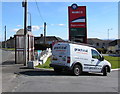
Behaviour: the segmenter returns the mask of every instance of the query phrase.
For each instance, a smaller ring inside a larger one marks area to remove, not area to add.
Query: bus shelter
[[[15,36],[15,63],[18,64],[24,64],[24,47],[25,43],[24,38],[25,38],[24,33],[24,29],[19,29],[21,30],[18,30],[14,36]],[[27,41],[28,45],[27,50],[27,60],[29,61],[33,61],[34,59],[34,37],[32,33],[33,32],[29,32],[28,30],[27,35]]]

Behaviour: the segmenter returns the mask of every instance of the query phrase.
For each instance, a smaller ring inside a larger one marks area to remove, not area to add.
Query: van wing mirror
[[[104,59],[103,55],[102,57],[101,55],[100,61],[103,61]]]

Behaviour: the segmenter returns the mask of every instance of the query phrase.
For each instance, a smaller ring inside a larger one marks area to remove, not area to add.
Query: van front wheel
[[[80,66],[79,65],[75,65],[73,69],[73,74],[77,76],[81,74],[82,72],[82,70]]]
[[[104,67],[103,72],[103,76],[107,76],[107,67]]]

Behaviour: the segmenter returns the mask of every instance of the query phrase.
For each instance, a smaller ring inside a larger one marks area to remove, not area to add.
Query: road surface
[[[6,65],[4,65],[3,68],[3,91],[10,92],[118,92],[118,71],[114,71],[112,72],[107,76],[103,76],[100,74],[94,74],[88,73],[90,74],[84,74],[80,76],[72,76],[69,74],[64,73],[60,74],[56,74],[53,70],[49,70],[35,69],[19,69],[20,65],[10,65],[6,67]],[[17,70],[16,71],[16,72],[13,71]],[[9,66],[9,70],[8,68]]]
[[[103,76],[100,74],[94,74],[92,73],[84,74],[80,76],[71,76],[70,74],[64,73],[60,74],[56,74],[53,70],[33,69],[27,69],[21,64],[14,64],[14,61],[12,61],[14,56],[13,57],[13,52],[11,55],[11,63],[7,62],[4,62],[2,66],[2,91],[5,92],[118,92],[118,73],[120,76],[120,72],[116,71],[112,71],[108,76]],[[2,58],[6,61],[7,60],[9,59],[4,59],[5,57]],[[8,55],[8,58],[10,55],[5,53],[4,54]]]

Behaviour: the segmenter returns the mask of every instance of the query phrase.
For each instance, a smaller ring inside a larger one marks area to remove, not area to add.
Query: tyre
[[[107,76],[107,67],[104,67],[103,72],[103,76]]]
[[[63,70],[59,68],[58,68],[54,68],[54,71],[57,73],[59,73]]]
[[[75,76],[79,76],[82,72],[82,69],[80,65],[75,65],[73,69],[73,73]]]

